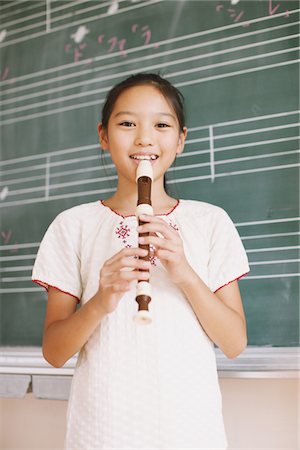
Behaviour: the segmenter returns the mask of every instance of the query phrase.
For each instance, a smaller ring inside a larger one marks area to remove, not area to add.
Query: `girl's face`
[[[163,179],[163,175],[172,163],[175,157],[183,151],[186,134],[186,129],[180,131],[176,113],[158,89],[149,85],[143,85],[129,88],[118,97],[113,109],[106,130],[99,124],[99,135],[102,148],[110,151],[112,159],[117,169],[119,177],[135,182],[135,176],[138,163],[141,158],[150,158],[153,166],[154,180]]]

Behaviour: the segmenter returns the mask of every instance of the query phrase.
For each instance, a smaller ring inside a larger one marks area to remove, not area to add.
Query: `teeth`
[[[156,155],[132,155],[131,157],[132,159],[141,160],[154,160],[158,158],[158,156]]]

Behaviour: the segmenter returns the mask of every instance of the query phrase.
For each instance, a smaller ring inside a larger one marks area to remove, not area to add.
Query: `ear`
[[[187,129],[185,126],[181,132],[180,132],[176,154],[181,154],[183,151],[187,134]]]
[[[108,150],[108,141],[107,130],[103,127],[102,123],[99,123],[97,129],[98,129],[98,133],[100,145],[103,150]]]

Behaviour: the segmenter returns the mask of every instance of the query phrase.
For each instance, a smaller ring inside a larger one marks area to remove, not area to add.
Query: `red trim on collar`
[[[58,290],[63,293],[69,295],[73,297],[77,300],[78,304],[80,301],[80,299],[78,297],[71,293],[64,291],[61,289],[57,287],[42,281],[34,279],[33,282],[41,286],[47,290],[48,292],[48,288],[51,287],[57,290]]]
[[[247,272],[232,280],[227,283],[226,283],[220,287],[215,290],[214,293],[215,293],[222,288],[233,282],[238,280],[250,272],[248,270]]]
[[[135,217],[135,215],[132,215],[124,216],[114,210],[108,206],[104,204],[104,200],[100,200],[100,205],[101,203],[103,207],[107,208],[112,212],[117,215],[123,218],[123,219],[131,217]],[[177,207],[179,205],[180,201],[181,200],[177,199],[177,203],[175,205],[168,213],[162,214],[155,214],[155,216],[167,216],[173,212]]]

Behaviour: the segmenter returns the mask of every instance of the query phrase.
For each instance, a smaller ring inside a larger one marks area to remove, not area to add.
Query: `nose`
[[[151,132],[147,127],[144,127],[137,129],[137,131],[135,139],[135,145],[143,147],[148,146],[152,146],[153,144],[153,137]]]

